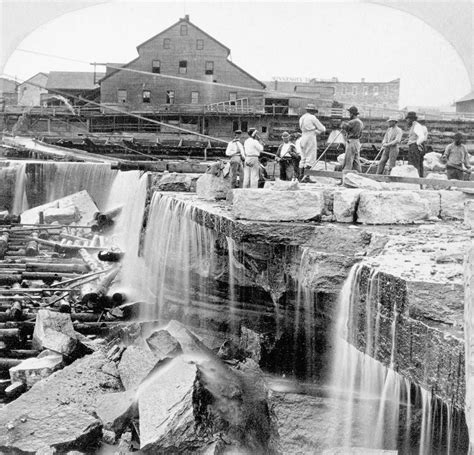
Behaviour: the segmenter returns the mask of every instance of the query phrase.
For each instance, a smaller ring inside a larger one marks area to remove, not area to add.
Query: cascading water
[[[330,394],[339,404],[334,409],[331,420],[339,423],[333,429],[330,444],[334,447],[354,447],[387,450],[399,450],[399,453],[426,455],[437,453],[451,453],[451,441],[453,430],[452,416],[453,409],[433,397],[430,391],[417,387],[418,397],[412,397],[412,385],[395,371],[395,355],[396,323],[399,315],[396,307],[393,311],[390,369],[386,367],[372,357],[376,355],[379,348],[380,303],[378,293],[378,272],[373,270],[369,274],[367,290],[365,297],[365,326],[363,330],[365,349],[364,353],[355,348],[360,332],[360,309],[357,304],[361,301],[360,284],[364,264],[357,264],[352,268],[340,294],[339,304],[335,329],[333,367],[330,383]],[[419,431],[412,431],[414,412],[412,401],[419,411]],[[436,421],[439,441],[433,441],[433,430]],[[437,413],[433,413],[433,403],[440,409]],[[412,439],[418,437],[418,443]]]
[[[16,174],[14,194],[12,210],[11,209],[12,214],[17,215],[28,209],[28,204],[26,192],[26,163],[22,162],[16,166]]]

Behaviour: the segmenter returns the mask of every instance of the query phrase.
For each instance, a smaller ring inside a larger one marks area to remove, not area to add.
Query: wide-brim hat
[[[357,115],[359,114],[358,108],[356,106],[352,106],[347,109],[349,112],[354,114]]]
[[[459,132],[455,132],[453,136],[453,139],[457,139],[458,137],[461,141],[462,140],[464,139],[464,135],[463,133],[458,131]]]
[[[234,134],[242,134],[242,131],[240,130],[236,130],[235,129]]]
[[[389,122],[393,122],[391,121],[395,122],[398,122],[398,118],[394,117],[389,117],[386,122],[388,123]]]
[[[282,133],[281,137],[284,138],[289,138],[290,136],[290,134],[289,133],[285,131],[285,132]]]
[[[418,119],[416,112],[412,111],[411,111],[409,112],[408,112],[405,118],[405,119],[409,119],[416,120]]]
[[[309,111],[319,112],[318,111],[318,110],[314,104],[310,103],[307,104],[305,109]]]

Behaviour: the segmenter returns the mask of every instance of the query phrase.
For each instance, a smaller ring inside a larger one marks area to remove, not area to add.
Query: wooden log
[[[20,340],[20,329],[16,328],[10,328],[8,329],[0,329],[0,339],[1,341],[5,341],[7,343],[15,342],[19,342]]]
[[[87,266],[92,272],[96,272],[102,269],[102,264],[85,249],[81,248],[78,252],[84,262]]]
[[[7,286],[11,285],[15,283],[20,283],[22,279],[22,275],[20,274],[1,274],[0,277],[0,286]]]
[[[37,272],[53,272],[76,273],[86,273],[89,269],[84,265],[77,264],[59,263],[44,263],[38,262],[34,263],[30,263],[26,262],[26,271]]]
[[[20,300],[15,300],[11,305],[8,311],[11,316],[13,320],[18,321],[22,319],[23,315],[23,306]]]
[[[120,271],[120,267],[116,267],[109,271],[99,282],[96,286],[92,285],[88,286],[83,289],[81,302],[89,307],[94,309],[103,308],[112,303],[107,299],[107,294],[108,290]]]
[[[40,351],[36,350],[22,349],[0,349],[0,357],[7,358],[25,359],[28,358],[35,357],[40,354]]]
[[[13,367],[16,366],[22,362],[22,359],[18,358],[9,358],[1,357],[0,360],[0,371],[4,371],[8,370]]]
[[[38,294],[36,293],[42,294],[46,292],[54,292],[58,291],[63,292],[78,292],[79,290],[75,288],[67,287],[69,288],[51,287],[45,287],[43,288],[27,288],[21,289],[21,294]],[[16,294],[20,291],[17,289],[0,289],[0,295],[7,295]],[[66,282],[60,284],[64,285]]]
[[[29,257],[34,256],[38,256],[39,252],[39,246],[37,241],[38,237],[37,234],[32,234],[33,239],[29,241],[26,245],[25,254]]]
[[[38,272],[40,271],[30,272],[26,271],[21,274],[22,279],[28,280],[59,281],[65,278],[74,278],[79,275],[73,273],[59,272]]]
[[[4,259],[6,253],[8,249],[9,238],[9,234],[8,233],[4,233],[4,234],[0,236],[0,259]]]

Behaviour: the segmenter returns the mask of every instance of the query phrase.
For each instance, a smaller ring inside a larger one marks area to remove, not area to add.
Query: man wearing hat
[[[390,172],[395,165],[399,152],[399,145],[401,141],[403,133],[401,129],[397,125],[398,119],[394,117],[390,117],[387,121],[389,126],[385,134],[382,142],[382,146],[383,152],[377,168],[377,174],[383,174],[385,166],[388,160],[388,175]]]
[[[361,145],[360,140],[364,126],[362,121],[358,118],[359,112],[356,106],[351,106],[348,110],[350,114],[350,120],[347,122],[343,122],[341,128],[345,130],[347,134],[347,143],[345,151],[345,157],[343,166],[343,170],[355,170],[361,173],[360,154]]]
[[[305,169],[310,169],[316,163],[317,157],[317,142],[316,138],[318,134],[323,134],[326,130],[325,126],[320,122],[314,114],[318,112],[314,104],[309,104],[305,107],[307,112],[300,117],[299,124],[302,134],[300,143],[301,147],[301,160],[299,165],[300,169],[300,177],[303,178]]]
[[[242,187],[243,183],[243,168],[242,163],[245,157],[244,147],[240,141],[241,136],[242,132],[241,130],[234,131],[234,136],[233,141],[229,142],[225,152],[226,156],[230,157],[230,171],[231,187],[234,188]]]
[[[424,149],[423,144],[425,140],[425,131],[417,120],[418,118],[415,112],[411,111],[407,113],[406,120],[409,128],[408,135],[408,163],[414,166],[418,171],[420,177],[423,177],[423,165]]]
[[[296,170],[294,164],[298,158],[298,154],[294,143],[290,142],[291,135],[285,131],[282,135],[282,142],[279,147],[276,154],[277,158],[275,159],[279,162],[280,172],[280,180],[292,180],[296,175]]]
[[[464,172],[471,173],[471,166],[469,160],[470,156],[465,145],[463,144],[464,136],[461,132],[456,132],[453,137],[453,142],[447,146],[441,160],[446,163],[447,176],[449,180],[453,179],[460,180],[464,180]],[[462,168],[464,164],[466,171]]]
[[[245,162],[244,167],[244,175],[243,188],[258,188],[258,184],[260,172],[259,156],[264,149],[256,129],[254,128],[250,128],[247,134],[250,136],[245,140],[244,145]]]

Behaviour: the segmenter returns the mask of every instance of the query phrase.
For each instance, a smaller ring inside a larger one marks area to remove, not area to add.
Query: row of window
[[[212,61],[206,61],[205,64],[205,69],[204,74],[207,75],[213,75],[214,73],[214,62]],[[153,60],[152,63],[152,72],[157,74],[161,73],[161,61],[159,60]],[[179,74],[187,74],[187,70],[188,64],[187,60],[182,60],[180,61],[179,62]]]
[[[187,36],[188,34],[188,27],[186,24],[182,24],[180,28],[180,35],[183,36]],[[204,40],[202,39],[196,39],[196,50],[203,50],[204,48]],[[171,39],[169,38],[164,38],[163,41],[163,48],[166,49],[171,49]]]
[[[364,86],[361,93],[364,95],[368,95],[370,94],[374,96],[378,96],[380,94],[378,86]],[[357,95],[359,91],[359,86],[355,85],[351,87],[346,86],[342,86],[340,89],[341,94],[344,95],[352,93],[352,95]],[[384,86],[384,94],[387,95],[389,94],[389,86],[385,85],[387,86]]]
[[[127,89],[118,89],[117,94],[117,100],[119,104],[123,104],[127,103]],[[166,104],[174,104],[175,96],[175,90],[168,90],[166,93]],[[151,90],[142,90],[142,103],[151,103]],[[199,104],[200,95],[199,91],[192,91],[191,95],[190,104]],[[229,101],[236,101],[237,97],[237,92],[229,92]]]

